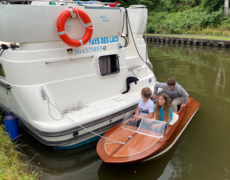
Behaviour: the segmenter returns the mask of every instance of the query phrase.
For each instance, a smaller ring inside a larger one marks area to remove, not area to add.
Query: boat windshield
[[[120,125],[121,128],[141,134],[148,136],[162,138],[164,133],[166,122],[157,120],[150,119],[144,118],[130,114],[126,113]]]

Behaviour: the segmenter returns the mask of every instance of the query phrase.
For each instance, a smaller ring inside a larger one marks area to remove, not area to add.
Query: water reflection
[[[149,49],[149,56],[152,61],[154,67],[159,67],[155,69],[155,74],[159,71],[164,72],[165,76],[161,74],[162,75],[157,76],[159,81],[165,81],[170,76],[175,76],[179,83],[184,86],[191,91],[199,94],[205,96],[210,96],[214,95],[220,98],[224,97],[224,99],[228,101],[230,98],[229,94],[224,94],[225,90],[229,88],[229,84],[225,83],[228,81],[228,74],[229,72],[224,69],[230,65],[230,54],[228,49],[224,48],[200,46],[183,45],[177,44],[175,49],[175,45],[164,43],[156,44],[150,44]],[[212,79],[212,83],[208,82],[207,83],[207,79]]]
[[[96,142],[84,147],[72,150],[58,151],[52,148],[46,146],[42,144],[36,140],[31,136],[25,132],[22,132],[25,134],[20,143],[23,144],[28,144],[28,146],[21,148],[28,157],[27,160],[28,161],[37,153],[38,155],[29,163],[38,168],[34,168],[39,171],[42,170],[44,171],[42,179],[53,180],[59,180],[76,179],[76,177],[80,177],[83,179],[95,179],[95,175],[97,174],[97,167],[100,166],[101,161],[98,156],[95,150],[96,146]]]
[[[223,81],[222,84],[222,88],[219,89],[222,89],[221,93],[220,91],[220,96],[222,97],[224,93],[225,89],[226,81],[226,76],[225,69],[224,69],[222,64],[221,64],[218,69],[216,80],[215,86],[214,89],[214,95],[217,96],[218,94],[218,90],[220,86],[221,84],[221,80]]]

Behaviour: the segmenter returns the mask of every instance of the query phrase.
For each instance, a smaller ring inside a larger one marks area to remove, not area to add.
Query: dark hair
[[[167,81],[167,85],[172,86],[174,86],[176,84],[176,80],[173,78],[169,78]]]
[[[148,87],[146,87],[142,89],[141,93],[145,98],[149,99],[151,97],[152,93],[151,89]]]

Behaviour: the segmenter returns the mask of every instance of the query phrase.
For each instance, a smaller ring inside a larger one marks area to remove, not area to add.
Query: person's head
[[[141,92],[141,96],[142,98],[147,100],[148,99],[151,97],[152,93],[152,92],[149,87],[144,87],[146,88],[143,88]]]
[[[164,118],[163,120],[168,123],[169,122],[170,112],[170,100],[169,96],[165,93],[162,93],[159,95],[158,96],[156,104],[156,118],[157,120],[160,119],[160,108],[163,108],[164,110]]]
[[[175,86],[176,82],[177,81],[173,78],[169,78],[167,81],[167,87],[169,90],[173,90]]]

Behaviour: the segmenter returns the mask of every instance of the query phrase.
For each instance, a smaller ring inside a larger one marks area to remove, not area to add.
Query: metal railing
[[[51,64],[55,63],[68,62],[75,61],[80,59],[84,59],[93,58],[94,56],[93,54],[92,56],[82,57],[76,58],[72,58],[64,60],[54,61],[46,61],[45,64]]]
[[[117,3],[111,2],[107,2],[93,1],[94,2],[88,1],[67,1],[51,0],[33,0],[33,1],[42,2],[52,2],[67,3],[87,3],[102,4],[106,5],[109,4],[115,4]],[[23,0],[6,0],[2,1],[0,0],[0,3],[6,4],[12,2],[23,2],[21,1]],[[31,1],[23,1],[24,2],[33,2]],[[116,4],[119,5],[121,4]]]

